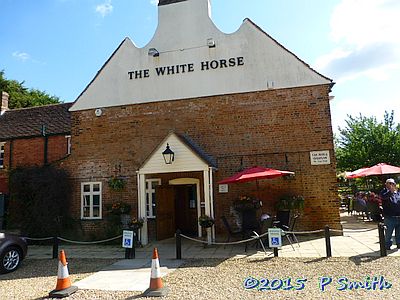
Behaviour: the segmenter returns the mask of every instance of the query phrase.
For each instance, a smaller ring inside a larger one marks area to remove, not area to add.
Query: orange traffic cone
[[[151,271],[150,286],[143,294],[144,296],[149,297],[162,297],[167,295],[168,293],[168,288],[164,287],[161,278],[161,274],[159,262],[158,252],[157,248],[153,248],[153,254],[151,267]]]
[[[70,295],[77,291],[78,288],[75,286],[71,286],[71,282],[69,278],[69,274],[67,264],[66,256],[64,250],[61,250],[59,255],[58,272],[56,288],[52,291],[49,294],[50,297],[62,298]]]

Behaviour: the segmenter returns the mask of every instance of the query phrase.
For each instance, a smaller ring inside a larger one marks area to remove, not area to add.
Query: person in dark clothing
[[[380,196],[382,200],[383,213],[384,219],[384,223],[386,227],[385,237],[385,241],[386,249],[389,250],[392,245],[392,234],[395,229],[395,236],[397,247],[400,250],[400,194],[397,189],[395,180],[390,178],[386,180],[386,187],[381,191]]]

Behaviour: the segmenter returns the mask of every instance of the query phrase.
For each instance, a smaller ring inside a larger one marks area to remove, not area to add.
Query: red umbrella
[[[267,179],[274,178],[287,175],[294,175],[294,172],[277,170],[276,169],[266,168],[257,166],[253,166],[255,167],[248,168],[228,178],[222,180],[217,183],[222,184],[241,182],[245,182],[254,181],[260,179]]]
[[[354,175],[351,176],[353,177],[347,177],[350,178],[356,178],[368,176],[377,175],[396,174],[400,173],[400,167],[389,165],[385,163],[380,163],[378,164],[373,166],[369,168],[365,168],[365,170],[363,170]]]
[[[357,178],[357,175],[362,172],[368,169],[367,167],[363,167],[365,168],[361,168],[356,170],[352,172],[345,172],[345,174],[346,178]]]
[[[259,190],[258,179],[269,179],[283,176],[288,175],[294,175],[294,172],[277,170],[276,169],[266,168],[258,166],[254,166],[246,169],[228,178],[222,180],[217,183],[220,184],[236,183],[243,182],[256,181],[257,195],[259,198]]]

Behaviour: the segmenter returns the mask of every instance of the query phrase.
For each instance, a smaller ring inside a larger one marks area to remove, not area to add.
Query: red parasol
[[[260,179],[267,179],[274,178],[287,175],[294,175],[294,172],[277,170],[275,169],[267,168],[256,166],[254,166],[246,169],[228,178],[222,180],[217,183],[220,184],[225,184],[232,183],[245,182],[254,181]]]
[[[356,178],[369,176],[376,175],[397,174],[400,174],[400,167],[389,165],[385,163],[380,163],[378,164],[373,166],[369,168],[364,168],[364,170],[360,169],[353,172],[350,172],[354,174],[346,177],[348,178]],[[357,172],[356,174],[353,173]]]
[[[353,178],[357,178],[357,175],[362,172],[368,169],[368,167],[363,167],[365,168],[361,168],[351,172],[345,172],[345,177],[348,178],[352,179]]]

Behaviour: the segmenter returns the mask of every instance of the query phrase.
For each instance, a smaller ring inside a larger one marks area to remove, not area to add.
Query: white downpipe
[[[209,177],[209,170],[207,169],[203,171],[204,185],[204,194],[205,210],[205,214],[209,216],[211,216],[210,200]],[[212,240],[211,228],[207,228],[207,238],[208,244],[211,244]]]
[[[139,174],[139,190],[138,188],[139,195],[139,199],[138,199],[140,211],[139,210],[140,217],[144,219],[144,223],[142,228],[141,231],[141,241],[142,245],[147,245],[148,243],[148,231],[146,211],[146,205],[145,201],[146,201],[145,175],[143,174]]]
[[[210,211],[211,217],[215,219],[214,211],[213,194],[213,168],[211,167],[209,167],[209,184],[210,202]],[[215,241],[215,226],[212,226],[212,240]]]

